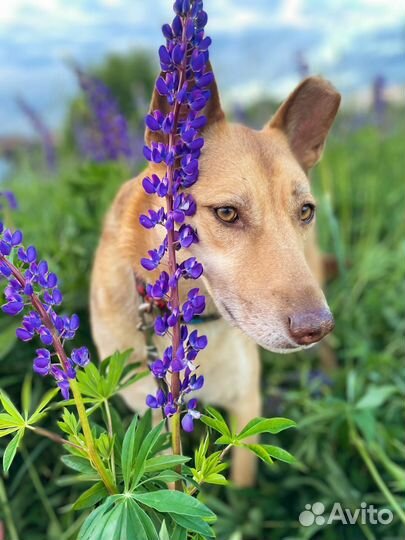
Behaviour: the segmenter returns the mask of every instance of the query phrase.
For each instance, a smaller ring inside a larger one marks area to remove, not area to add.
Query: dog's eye
[[[301,207],[300,218],[302,222],[307,224],[311,222],[313,220],[315,213],[315,207],[312,203],[308,203],[306,204],[305,204]]]
[[[217,217],[222,221],[226,223],[233,223],[239,218],[237,210],[234,207],[226,206],[224,207],[215,208],[214,211]]]

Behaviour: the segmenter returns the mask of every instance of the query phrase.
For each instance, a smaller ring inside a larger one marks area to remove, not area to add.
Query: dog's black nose
[[[326,335],[332,331],[335,325],[333,317],[331,313],[328,309],[321,309],[319,310],[297,313],[289,317],[289,331],[292,338],[298,345],[309,345],[318,342]]]

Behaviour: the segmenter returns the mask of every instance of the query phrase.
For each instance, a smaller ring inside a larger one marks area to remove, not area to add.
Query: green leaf
[[[369,388],[365,395],[356,403],[356,409],[376,408],[380,406],[392,395],[397,392],[397,388],[392,385],[384,385],[386,386],[374,387]]]
[[[159,533],[159,540],[171,540],[169,534],[169,532],[167,528],[166,522],[167,521],[163,520]]]
[[[97,535],[93,535],[103,522],[105,517],[114,504],[114,499],[110,496],[104,503],[94,510],[89,515],[84,522],[81,528],[78,536],[78,540],[95,540],[97,537],[97,540],[101,540]]]
[[[215,537],[213,529],[204,521],[200,518],[194,518],[186,515],[182,515],[174,513],[169,514],[175,522],[188,531],[194,532],[199,534],[206,538],[211,538]]]
[[[230,430],[223,416],[217,410],[212,407],[207,407],[206,410],[210,416],[204,415],[201,416],[201,421],[210,427],[214,429],[223,435],[230,437],[232,437]]]
[[[88,460],[84,458],[78,456],[66,455],[61,456],[61,460],[67,467],[72,469],[83,474],[94,475],[95,471]]]
[[[134,489],[144,473],[145,467],[145,463],[152,449],[158,440],[162,429],[164,424],[163,420],[161,423],[151,430],[143,441],[140,447],[138,452],[135,453],[135,458],[133,466],[133,470],[132,489]]]
[[[87,508],[93,506],[109,495],[103,483],[102,482],[98,482],[81,494],[72,507],[75,510],[79,510]]]
[[[185,463],[191,459],[185,456],[169,455],[162,455],[160,456],[155,456],[146,460],[144,472],[147,473],[153,472],[157,472],[168,468],[172,468]]]
[[[130,526],[127,532],[134,531],[136,535],[133,536],[133,540],[141,540],[137,533],[138,529],[137,522],[139,522],[144,531],[146,535],[144,540],[158,540],[158,535],[156,530],[151,520],[144,510],[137,505],[134,501],[128,500],[129,509],[128,522]],[[130,540],[130,536],[126,536],[121,540]]]
[[[296,458],[291,454],[287,451],[279,447],[271,445],[270,445],[265,444],[261,445],[272,458],[291,464],[297,462]]]
[[[27,420],[31,406],[32,386],[32,375],[30,374],[24,378],[24,381],[22,387],[21,401],[24,414],[24,415]]]
[[[171,531],[170,536],[170,540],[187,540],[187,536],[188,536],[186,529],[185,529],[178,524],[174,522],[174,527]],[[194,537],[192,540],[199,540]]]
[[[25,423],[24,419],[21,415],[10,399],[5,393],[4,391],[0,391],[0,400],[5,410],[9,415],[15,419],[16,423],[21,426],[26,424]]]
[[[16,422],[15,418],[11,416],[7,413],[0,413],[0,429],[9,428],[13,427],[17,429],[21,426],[20,422]]]
[[[129,487],[132,469],[134,458],[135,438],[138,421],[138,416],[135,415],[125,435],[122,448],[121,461],[121,465],[125,487],[127,490]]]
[[[40,420],[44,416],[45,409],[52,399],[55,397],[59,390],[58,388],[54,388],[49,391],[45,394],[37,407],[31,416],[28,420],[28,424],[32,425]]]
[[[130,499],[123,495],[110,496],[110,497],[99,507],[90,514],[84,523],[79,534],[79,540],[158,540],[158,534],[150,518],[138,505],[133,499]]]
[[[94,364],[90,362],[84,369],[79,371],[77,375],[77,378],[79,385],[80,390],[83,395],[97,401],[99,400],[103,400],[104,397],[101,392],[101,376],[98,370]]]
[[[262,445],[258,444],[244,444],[243,446],[251,451],[256,455],[263,461],[268,464],[273,464],[273,460],[272,459],[266,450]]]
[[[368,442],[374,441],[379,430],[376,417],[372,408],[359,409],[355,408],[353,411],[352,417],[355,423],[367,441]]]
[[[149,482],[157,481],[166,483],[175,482],[175,481],[184,479],[184,476],[174,471],[169,470],[163,471],[157,475],[146,479],[141,484],[145,484]]]
[[[217,439],[215,440],[215,444],[218,445],[225,445],[232,444],[236,443],[232,437],[226,435],[222,435]]]
[[[285,418],[272,418],[268,419],[259,417],[252,420],[247,424],[237,436],[237,440],[242,440],[248,437],[259,434],[263,433],[267,433],[276,434],[286,429],[296,426],[296,423],[292,420]]]
[[[20,429],[21,429],[19,425],[18,427],[7,428],[3,429],[0,430],[0,438],[8,435],[15,432],[16,431]]]
[[[212,473],[205,477],[204,482],[205,483],[217,485],[228,485],[229,483],[227,479],[221,474],[217,473]]]
[[[114,353],[111,357],[103,361],[102,366],[107,364],[106,375],[106,381],[108,382],[108,386],[111,391],[114,391],[118,385],[125,367],[132,353],[132,348],[124,352],[118,352]]]
[[[215,518],[215,514],[206,506],[196,499],[179,491],[160,490],[155,492],[145,493],[133,493],[132,497],[143,504],[163,513],[167,512],[172,513],[197,517],[204,518]]]
[[[4,452],[3,457],[3,468],[4,472],[8,472],[9,469],[14,459],[19,445],[23,437],[25,431],[24,427],[16,433],[12,439],[8,444]]]

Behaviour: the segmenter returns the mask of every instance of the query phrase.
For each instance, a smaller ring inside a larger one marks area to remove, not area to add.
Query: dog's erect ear
[[[309,77],[300,84],[280,107],[267,126],[282,130],[286,135],[292,150],[303,169],[307,170],[315,165],[321,157],[326,139],[339,107],[341,96],[329,82],[319,77]]]
[[[202,112],[207,118],[207,127],[218,121],[223,120],[225,116],[221,106],[219,94],[215,79],[209,88],[211,93],[211,97],[206,106]],[[154,88],[149,111],[150,113],[156,110],[160,110],[164,114],[168,114],[170,107],[165,96],[161,96],[155,88]],[[164,142],[164,135],[160,132],[154,132],[147,128],[145,129],[145,141],[148,146],[153,141],[160,142]],[[212,67],[209,61],[207,64],[207,72],[212,71]]]

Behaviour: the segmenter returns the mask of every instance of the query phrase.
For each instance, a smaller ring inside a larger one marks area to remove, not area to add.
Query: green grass
[[[403,339],[405,327],[405,282],[404,277],[405,232],[403,195],[405,175],[404,131],[398,120],[398,127],[383,135],[371,127],[351,134],[342,124],[329,142],[323,161],[316,169],[313,180],[319,206],[318,223],[320,242],[325,251],[337,254],[341,273],[328,285],[327,296],[336,319],[336,328],[330,340],[336,359],[336,367],[324,376],[318,350],[291,356],[278,356],[263,352],[263,389],[266,415],[284,415],[297,421],[300,427],[293,433],[283,434],[282,445],[299,459],[297,466],[277,465],[271,468],[261,467],[257,488],[240,492],[211,489],[208,496],[213,509],[219,512],[218,537],[222,539],[286,540],[312,538],[318,540],[404,538],[405,529],[399,517],[404,508],[405,466],[404,419],[405,369],[403,363]],[[32,165],[22,163],[7,186],[16,193],[22,209],[11,216],[14,225],[22,228],[28,241],[34,243],[62,277],[62,288],[66,293],[66,310],[80,312],[84,325],[77,342],[89,343],[87,296],[89,272],[103,214],[118,186],[131,174],[123,164],[80,166],[70,160],[56,178],[33,172]],[[79,525],[78,516],[67,509],[81,488],[65,485],[66,470],[59,460],[60,450],[46,441],[27,435],[24,452],[16,459],[9,476],[0,482],[0,517],[7,523],[10,540],[74,540]],[[354,509],[363,501],[394,510],[395,518],[391,525],[341,526],[337,524],[321,528],[298,528],[297,519],[305,504],[322,501],[329,512],[334,501]],[[31,371],[32,351],[29,346],[14,342],[12,323],[3,316],[0,320],[0,383],[17,401],[24,376]],[[34,392],[39,393],[46,382],[34,378]],[[130,414],[121,403],[117,405],[125,419]]]

